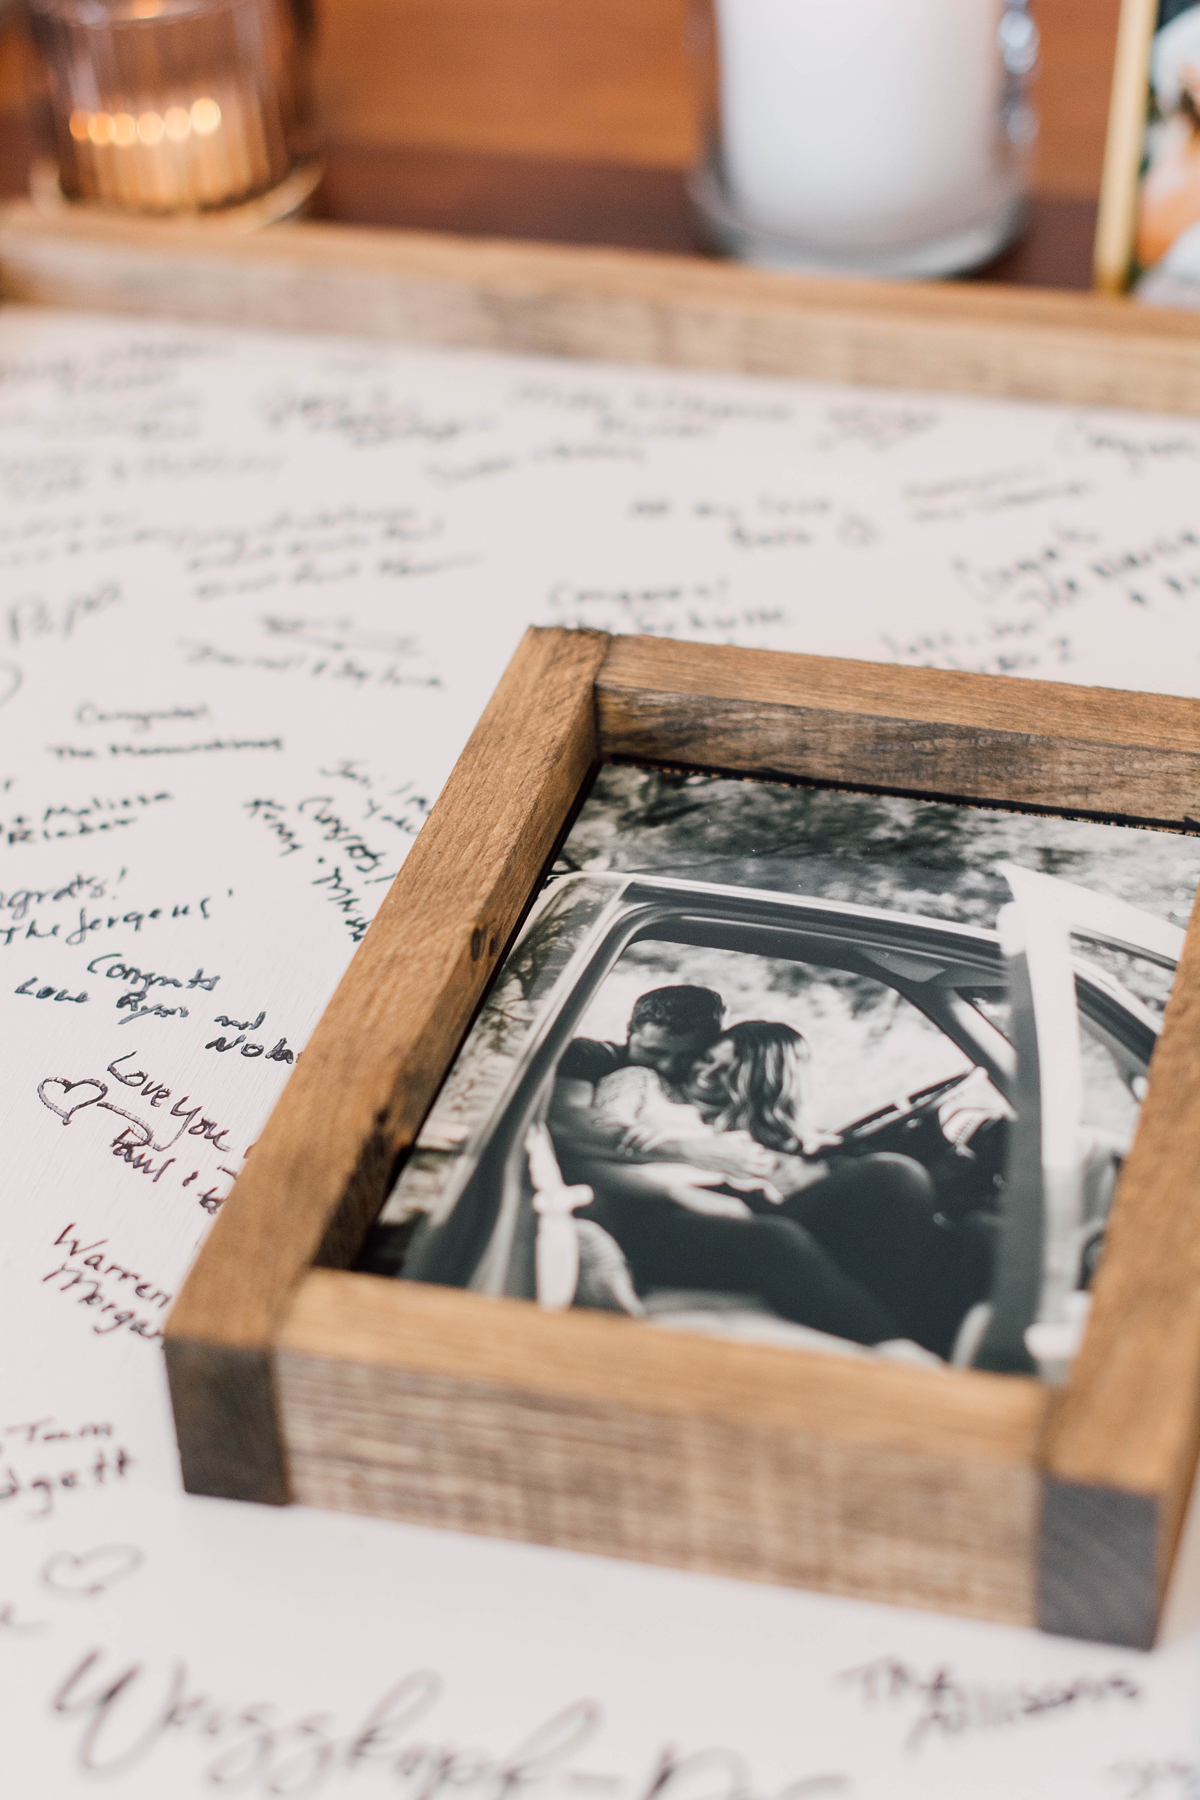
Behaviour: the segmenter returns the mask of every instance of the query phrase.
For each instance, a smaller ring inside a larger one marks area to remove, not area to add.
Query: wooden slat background
[[[696,83],[684,43],[690,0],[325,0],[320,9],[320,97],[332,136],[376,144],[445,147],[679,168],[693,161],[697,139]],[[1044,46],[1036,96],[1043,123],[1036,151],[1036,184],[1046,194],[1092,197],[1098,192],[1119,0],[1036,0],[1035,11]]]
[[[696,85],[684,42],[689,0],[319,0],[318,96],[328,134],[340,142],[401,149],[436,148],[676,169],[691,163],[697,139]],[[1098,191],[1119,0],[1036,0],[1044,53],[1036,93],[1043,123],[1035,155],[1036,187],[1045,195],[1094,198]],[[25,67],[15,32],[0,36],[0,128],[17,120],[25,108]]]

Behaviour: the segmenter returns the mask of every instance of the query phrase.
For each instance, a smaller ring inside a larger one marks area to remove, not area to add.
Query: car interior
[[[726,888],[670,894],[665,883],[635,880],[624,889],[622,904],[589,934],[528,1046],[499,1116],[490,1123],[467,1183],[404,1273],[495,1292],[537,1297],[537,1212],[529,1178],[527,1133],[546,1118],[559,1059],[575,1036],[589,1036],[589,1019],[610,980],[629,979],[629,960],[674,957],[675,980],[690,981],[688,951],[709,968],[715,956],[793,971],[797,983],[832,983],[859,1004],[885,1014],[908,1048],[900,1069],[895,1056],[878,1056],[887,1080],[872,1079],[871,1056],[856,1055],[854,1088],[845,1092],[839,1117],[824,1111],[819,1122],[839,1135],[838,1157],[897,1151],[925,1166],[935,1186],[940,1216],[952,1230],[975,1216],[1003,1216],[1014,1124],[1021,1108],[1038,1105],[1036,1055],[1018,1061],[1009,965],[997,933],[928,918]],[[1158,1025],[1152,1013],[1100,964],[1081,954],[1073,960],[1088,1114],[1095,1117],[1096,1153],[1089,1159],[1088,1230],[1081,1245],[1078,1285],[1086,1288],[1102,1244],[1104,1216],[1135,1118]],[[638,1296],[646,1318],[659,1327],[862,1356],[876,1353],[779,1318],[755,1295],[656,1288]]]

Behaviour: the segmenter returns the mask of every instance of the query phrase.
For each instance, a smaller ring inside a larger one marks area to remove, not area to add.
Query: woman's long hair
[[[800,1033],[782,1022],[755,1020],[734,1025],[721,1035],[734,1044],[735,1059],[724,1080],[730,1099],[713,1122],[719,1130],[746,1130],[764,1147],[782,1153],[797,1153],[802,1148],[804,1111],[807,1097],[806,1068],[810,1058],[809,1046]]]

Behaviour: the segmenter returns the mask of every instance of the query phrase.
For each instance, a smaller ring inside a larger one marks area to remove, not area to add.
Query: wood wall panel
[[[323,0],[320,11],[319,94],[330,134],[343,139],[678,167],[689,164],[696,137],[694,82],[683,42],[688,0]]]
[[[339,140],[466,149],[678,168],[693,161],[698,131],[696,81],[685,44],[689,0],[322,0],[319,90],[330,134]],[[1037,187],[1048,194],[1093,196],[1098,192],[1119,0],[1034,0],[1044,51],[1036,92],[1043,123],[1035,158]]]
[[[1041,129],[1035,155],[1035,185],[1041,193],[1095,198],[1099,190],[1120,0],[1032,0],[1032,8],[1042,34],[1042,63],[1034,97],[1041,116]]]
[[[327,131],[337,142],[465,150],[674,169],[690,165],[699,135],[696,81],[685,43],[690,0],[318,0],[320,30],[317,87]],[[1119,0],[1033,0],[1044,48],[1036,95],[1043,122],[1035,156],[1036,186],[1045,194],[1090,197],[1098,193]],[[0,31],[0,118],[21,112],[26,78],[16,31]]]

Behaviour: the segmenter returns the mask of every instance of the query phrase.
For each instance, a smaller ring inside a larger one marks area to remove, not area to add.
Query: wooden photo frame
[[[1121,293],[1135,285],[1141,297],[1159,306],[1194,306],[1200,291],[1200,9],[1195,0],[1122,0],[1094,252],[1094,284],[1104,292]]]
[[[1121,1177],[1085,1340],[1063,1388],[1018,1375],[896,1367],[634,1329],[625,1320],[348,1271],[595,769],[603,761],[629,760],[1194,830],[1200,793],[1200,701],[559,629],[528,632],[310,1042],[194,1268],[167,1324],[166,1355],[185,1482],[189,1491],[276,1503],[299,1502],[989,1618],[1136,1646],[1152,1642],[1190,1491],[1200,1431],[1200,935],[1192,926],[1170,999],[1136,1138]]]

